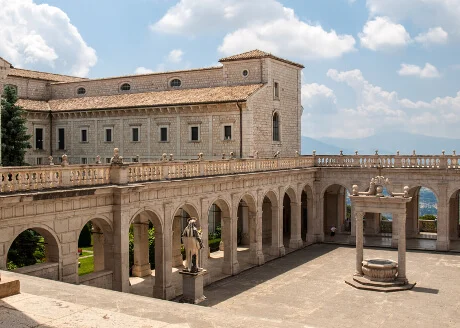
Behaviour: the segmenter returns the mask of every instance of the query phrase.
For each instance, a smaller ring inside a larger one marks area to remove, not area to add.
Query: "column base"
[[[297,249],[302,247],[303,246],[303,242],[302,239],[291,239],[289,243],[289,248],[293,249]]]
[[[250,259],[250,263],[253,264],[254,264],[259,266],[265,263],[264,260],[264,256],[262,252],[260,251],[256,251],[258,252],[250,252],[250,256],[249,254]]]
[[[394,238],[392,238],[391,243],[391,247],[394,248],[398,248],[398,243],[399,243],[398,239]]]
[[[439,238],[436,242],[436,250],[439,251],[448,251],[450,248],[450,243],[449,239],[448,241],[439,240]]]
[[[7,278],[5,277],[1,277],[0,284],[0,299],[3,298],[15,295],[20,293],[20,281],[16,279]]]
[[[146,263],[148,264],[138,265],[134,265],[132,269],[132,275],[138,277],[143,277],[151,275],[151,272],[150,263]]]
[[[239,273],[239,264],[238,262],[234,262],[233,264],[229,262],[224,262],[222,268],[222,273],[228,275],[234,275],[238,273]]]
[[[156,298],[166,300],[170,300],[174,298],[175,298],[175,290],[173,286],[161,287],[163,286],[154,286],[153,291],[153,297]]]
[[[285,250],[284,246],[279,246],[281,247],[275,246],[274,246],[270,248],[269,254],[272,256],[280,257],[285,255]]]

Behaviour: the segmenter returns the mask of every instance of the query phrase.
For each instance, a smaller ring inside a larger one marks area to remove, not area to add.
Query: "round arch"
[[[147,214],[148,220],[152,223],[155,228],[156,233],[157,232],[162,233],[164,229],[164,224],[161,216],[153,209],[147,207],[137,210],[131,217],[128,226],[130,226],[140,214]]]
[[[334,227],[339,232],[346,232],[346,227],[348,222],[346,213],[347,211],[347,198],[349,194],[349,190],[345,184],[339,183],[329,183],[323,189],[321,195],[323,203],[323,231],[327,236]]]
[[[429,190],[435,197],[436,204],[439,204],[439,198],[438,191],[429,184],[423,183],[415,186],[410,186],[409,195],[413,199],[408,203],[406,205],[406,234],[408,238],[416,238],[423,234],[437,233],[437,222],[430,220],[420,220],[421,209],[420,202],[421,192],[422,188]],[[438,236],[429,235],[430,239],[437,237]]]

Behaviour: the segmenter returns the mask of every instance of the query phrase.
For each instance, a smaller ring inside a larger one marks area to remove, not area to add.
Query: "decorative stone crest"
[[[165,153],[163,153],[161,159],[161,161],[167,161],[168,159],[167,158],[167,154]]]
[[[68,160],[68,156],[65,154],[63,154],[61,158],[62,158],[61,166],[68,166],[69,164]]]
[[[54,157],[50,156],[48,157],[49,163],[49,165],[54,165],[53,158]]]
[[[119,155],[119,150],[118,148],[114,148],[114,154],[112,158],[111,159],[111,164],[114,165],[118,165],[123,164],[123,157]]]
[[[382,176],[378,176],[371,179],[368,192],[359,192],[358,185],[353,185],[352,192],[353,196],[367,196],[384,197],[383,191],[385,187],[390,197],[401,197],[408,198],[409,196],[408,191],[409,193],[409,187],[407,186],[404,187],[404,193],[397,193],[393,192],[393,188],[391,183],[388,178]]]
[[[97,155],[96,158],[96,164],[101,164],[101,159],[100,155]]]
[[[203,159],[203,153],[201,152],[199,153],[198,154],[198,161],[202,161]]]

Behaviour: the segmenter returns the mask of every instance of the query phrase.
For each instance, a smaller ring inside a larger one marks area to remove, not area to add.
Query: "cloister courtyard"
[[[459,282],[460,254],[422,251],[407,251],[407,278],[417,284],[411,291],[383,293],[359,290],[345,284],[344,280],[353,274],[355,267],[355,247],[330,244],[315,244],[273,260],[264,265],[247,270],[235,276],[223,279],[205,287],[206,300],[197,306],[162,301],[141,296],[82,286],[78,286],[21,275],[21,294],[3,300],[0,304],[0,327],[36,327],[38,322],[46,327],[85,327],[118,326],[130,321],[130,327],[240,327],[433,327],[458,327],[460,312],[460,286]],[[397,251],[379,248],[365,248],[364,257],[397,259]],[[19,275],[9,272],[7,276]]]

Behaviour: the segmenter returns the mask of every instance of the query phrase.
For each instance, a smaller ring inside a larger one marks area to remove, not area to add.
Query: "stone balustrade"
[[[460,156],[455,155],[357,155],[318,155],[289,157],[209,160],[173,161],[163,161],[143,163],[76,165],[52,165],[17,167],[0,167],[0,193],[9,193],[83,186],[97,186],[115,183],[131,183],[224,175],[314,167],[399,168],[446,169],[460,169]],[[119,175],[122,170],[126,170],[125,175]]]

